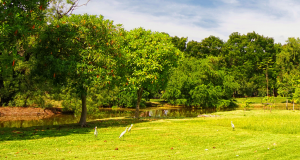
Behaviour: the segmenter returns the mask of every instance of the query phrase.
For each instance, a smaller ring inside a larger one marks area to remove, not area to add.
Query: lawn
[[[261,109],[264,107],[266,108],[264,109],[269,109],[270,105],[264,106],[267,103],[265,99],[264,101],[264,97],[249,97],[245,98],[236,98],[234,99],[236,104],[237,104],[239,109],[243,109],[243,104],[244,106],[245,101],[247,101],[250,103],[251,109]],[[276,97],[274,98],[274,102],[269,99],[268,103],[271,104],[272,104],[272,109],[286,109],[286,105],[288,106],[288,110],[292,110],[293,109],[293,105],[291,101],[290,97],[288,97],[289,101],[288,99],[288,104],[286,104],[286,100],[287,98],[285,97]],[[168,105],[166,101],[163,99],[149,99],[151,100],[146,103],[152,104],[154,107],[156,103],[156,106],[165,106],[169,107],[171,105]],[[300,105],[296,104],[294,104],[294,109],[296,110],[300,110]],[[173,106],[171,107],[175,107],[177,106]],[[183,106],[179,106],[177,107],[181,107]]]
[[[243,106],[246,100],[249,102],[252,109],[260,109],[264,107],[266,108],[264,109],[270,109],[270,105],[266,106],[264,106],[266,103],[266,101],[262,99],[265,97],[249,97],[247,98],[236,98],[236,103],[239,107],[239,109],[243,109]],[[293,105],[290,99],[288,100],[288,104],[286,104],[286,97],[275,97],[274,99],[275,101],[273,102],[269,101],[268,103],[272,105],[271,108],[274,109],[284,109],[293,110]],[[300,108],[299,104],[294,104],[294,109],[296,110],[300,110]]]
[[[235,110],[237,111],[221,112],[215,113],[216,117],[207,117],[176,119],[143,119],[139,121],[122,118],[96,120],[89,123],[89,127],[85,128],[81,128],[76,125],[34,127],[16,129],[18,128],[1,128],[0,135],[0,159],[105,159],[299,159],[300,155],[298,151],[300,144],[299,133],[300,135],[300,112],[288,110],[273,110],[272,113],[261,110],[253,110],[249,111]],[[126,133],[124,139],[119,139],[119,134],[133,123],[133,127],[131,133]],[[94,127],[98,126],[98,136],[94,137]],[[235,125],[235,130],[232,129],[230,124],[231,120]]]
[[[266,103],[263,99],[265,98],[263,97],[248,97],[246,98],[236,98],[237,102],[238,103],[242,103],[246,100],[250,101],[251,103],[256,104]],[[275,103],[286,103],[286,99],[288,98],[284,97],[275,97]]]

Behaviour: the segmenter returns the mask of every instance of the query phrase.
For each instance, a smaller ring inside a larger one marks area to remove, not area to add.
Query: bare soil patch
[[[60,112],[61,114],[60,109],[52,108],[44,109],[40,108],[28,107],[0,107],[0,121],[4,121],[19,120],[36,120],[50,117],[54,115],[55,114],[59,114]]]

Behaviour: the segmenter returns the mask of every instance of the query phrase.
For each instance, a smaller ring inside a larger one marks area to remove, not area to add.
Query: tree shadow
[[[78,123],[66,122],[70,124],[58,125],[52,125],[35,126],[18,128],[16,127],[10,128],[6,127],[2,127],[0,133],[0,141],[28,140],[33,139],[39,139],[48,137],[57,137],[66,136],[74,134],[89,134],[93,133],[95,125],[98,129],[110,127],[128,127],[132,124],[148,122],[160,120],[171,119],[192,119],[198,116],[191,111],[189,111],[189,118],[186,114],[182,114],[186,111],[171,111],[167,112],[167,108],[166,110],[146,111],[142,113],[140,119],[138,120],[132,117],[128,117],[122,118],[124,117],[114,118],[107,118],[99,119],[87,122],[87,127],[82,128]],[[209,111],[208,113],[213,113]]]
[[[91,121],[87,122],[87,127],[83,127],[83,128],[77,123],[68,124],[60,125],[54,125],[36,126],[20,128],[1,128],[0,135],[0,141],[9,141],[22,140],[39,139],[43,138],[67,136],[73,134],[90,134],[94,131],[94,127],[97,126],[98,129],[110,127],[128,127],[132,124],[142,123],[146,122],[150,121],[145,119],[136,120],[138,119],[126,118],[124,119],[104,119]]]
[[[74,123],[61,125],[55,125],[35,126],[19,128],[14,127],[12,128],[6,128],[8,127],[1,128],[0,135],[0,141],[5,141],[26,140],[48,138],[55,137],[59,137],[66,136],[74,134],[89,134],[93,133],[95,125],[100,131],[102,127],[103,128],[112,127],[128,127],[132,124],[134,125],[140,123],[162,120],[171,119],[192,119],[197,117],[142,117],[138,120],[133,118],[125,117],[127,118],[123,118],[119,118],[109,119],[100,119],[87,122],[87,127],[81,127],[78,123]]]

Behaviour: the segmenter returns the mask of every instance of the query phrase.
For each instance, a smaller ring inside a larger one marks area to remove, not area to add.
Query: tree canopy
[[[139,118],[139,105],[144,89],[153,90],[158,90],[162,88],[166,83],[169,76],[169,72],[171,68],[176,66],[178,61],[183,55],[181,51],[172,44],[171,37],[165,34],[157,32],[153,32],[142,28],[138,28],[130,31],[126,34],[126,41],[124,47],[126,55],[126,66],[127,80],[126,85],[128,89],[136,90],[137,94],[137,102],[135,118]]]
[[[289,38],[286,45],[276,44],[273,38],[267,37],[254,32],[243,34],[236,32],[229,35],[228,42],[212,35],[199,42],[192,40],[188,41],[188,37],[171,36],[167,33],[157,32],[143,29],[142,27],[126,31],[121,24],[114,24],[112,20],[105,19],[102,15],[75,15],[71,12],[80,6],[88,4],[89,0],[79,3],[79,0],[50,0],[46,1],[36,0],[6,0],[0,2],[0,92],[0,106],[24,106],[45,103],[45,99],[54,97],[64,101],[63,104],[65,108],[75,109],[69,106],[72,101],[81,106],[81,119],[79,123],[85,126],[88,108],[93,108],[94,112],[99,106],[136,107],[135,117],[139,119],[139,110],[141,103],[145,102],[145,98],[153,98],[158,95],[174,104],[197,107],[218,108],[233,106],[233,98],[243,96],[267,96],[271,95],[292,96],[294,100],[299,102],[300,92],[299,62],[300,50],[300,38]],[[33,101],[31,97],[36,97]]]
[[[82,103],[82,118],[80,122],[83,126],[85,124],[86,114],[86,97],[89,87],[97,85],[109,85],[119,79],[117,75],[122,62],[122,53],[120,49],[123,40],[122,36],[124,31],[121,25],[113,25],[113,22],[109,20],[104,20],[103,16],[93,16],[85,14],[87,15],[73,15],[59,19],[44,27],[44,30],[37,40],[35,55],[35,68],[32,73],[43,81],[53,83],[59,86],[66,86],[71,89],[81,97]]]

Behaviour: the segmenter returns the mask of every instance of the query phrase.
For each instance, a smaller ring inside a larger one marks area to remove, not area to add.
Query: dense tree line
[[[228,41],[223,41],[217,37],[213,36],[208,37],[199,42],[193,40],[189,41],[187,37],[172,37],[166,33],[155,32],[141,28],[126,31],[121,24],[116,24],[102,16],[86,15],[71,15],[72,11],[78,7],[78,0],[67,1],[68,7],[59,0],[42,1],[38,0],[5,0],[0,3],[0,36],[0,106],[25,106],[37,104],[46,108],[49,100],[61,101],[64,108],[68,110],[77,110],[81,112],[80,124],[84,126],[87,113],[94,112],[99,106],[116,107],[136,107],[136,117],[139,117],[139,109],[150,98],[165,98],[170,104],[188,106],[222,108],[234,105],[233,98],[248,96],[292,96],[295,102],[300,101],[299,70],[300,42],[299,38],[289,38],[286,45],[274,43],[274,39],[253,32],[243,35],[235,32],[230,35]]]

